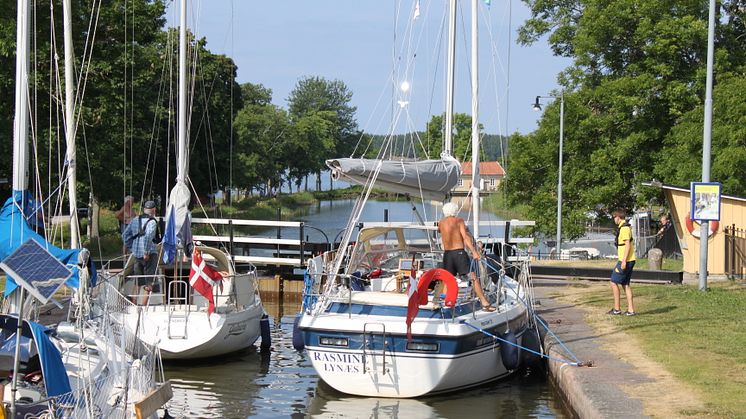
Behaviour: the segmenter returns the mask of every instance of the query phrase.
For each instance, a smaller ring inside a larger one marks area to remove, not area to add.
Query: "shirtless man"
[[[454,276],[467,274],[470,270],[470,263],[464,247],[468,248],[475,260],[480,260],[480,253],[474,248],[470,234],[466,231],[466,227],[463,219],[456,216],[458,212],[458,206],[453,203],[448,203],[443,206],[444,217],[438,224],[438,229],[441,235],[443,244],[444,254],[443,258],[444,268]],[[482,305],[482,310],[491,312],[496,310],[485,297],[480,281],[477,278],[475,272],[470,273],[475,292]]]

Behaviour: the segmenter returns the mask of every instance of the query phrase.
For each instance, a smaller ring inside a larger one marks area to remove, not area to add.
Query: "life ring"
[[[428,301],[428,288],[430,283],[435,280],[443,281],[446,287],[446,295],[444,303],[447,307],[452,307],[455,305],[458,294],[458,285],[454,276],[446,270],[441,268],[435,268],[427,271],[420,277],[417,290],[419,299],[419,305],[425,305]]]
[[[685,220],[685,225],[688,232],[693,236],[700,239],[700,234],[701,230],[698,225],[695,229],[694,221],[690,217],[690,213],[687,213]],[[719,221],[709,221],[709,226],[708,237],[709,237],[717,233],[719,226]]]

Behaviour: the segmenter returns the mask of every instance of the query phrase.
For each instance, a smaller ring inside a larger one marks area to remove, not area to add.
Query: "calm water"
[[[272,349],[267,353],[262,353],[257,346],[238,354],[207,362],[171,363],[166,365],[166,375],[172,382],[174,393],[169,412],[174,417],[205,418],[287,417],[356,418],[462,418],[467,411],[470,418],[561,418],[565,416],[544,376],[516,376],[508,380],[471,390],[434,397],[414,399],[387,399],[354,397],[337,392],[318,379],[306,355],[291,348],[293,319],[300,306],[297,302],[280,304],[268,302],[265,306],[272,317]]]
[[[330,242],[341,235],[341,231],[345,228],[354,205],[354,200],[329,200],[319,202],[306,208],[304,213],[292,221],[304,221],[306,225],[312,227],[305,230],[305,234],[314,242],[323,242],[326,238],[314,229],[323,230]],[[388,211],[388,220],[394,222],[418,222],[418,217],[412,209],[412,203],[405,201],[387,201],[369,200],[363,211],[360,221],[366,222],[384,222],[384,213]],[[415,203],[419,217],[428,222],[436,221],[439,208],[427,202],[424,206],[420,203]],[[495,237],[501,237],[503,233],[501,228],[482,226],[480,232],[482,236],[491,235]],[[285,228],[281,232],[283,238],[298,238],[297,229]],[[499,221],[500,219],[493,214],[482,211],[479,218],[483,221]],[[276,229],[270,229],[261,234],[270,237],[276,237]],[[465,219],[470,219],[470,213],[467,207],[460,215]]]

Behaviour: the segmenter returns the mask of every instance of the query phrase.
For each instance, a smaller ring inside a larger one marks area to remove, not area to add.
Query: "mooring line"
[[[565,364],[573,366],[585,366],[586,364],[582,362],[573,362],[566,360],[559,359],[546,354],[541,353],[525,347],[516,343],[514,343],[495,335],[479,327],[462,320],[461,323],[466,325],[488,336],[498,340],[502,342],[507,343],[521,349],[551,360]]]

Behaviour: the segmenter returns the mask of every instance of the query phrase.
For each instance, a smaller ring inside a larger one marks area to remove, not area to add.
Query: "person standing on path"
[[[479,261],[481,256],[479,252],[472,243],[472,236],[466,231],[466,227],[463,219],[456,216],[458,212],[458,206],[453,203],[448,203],[443,206],[444,218],[439,221],[438,225],[438,229],[441,235],[443,245],[444,253],[443,259],[444,269],[453,275],[464,275],[469,273],[474,286],[474,290],[482,305],[482,310],[490,312],[495,311],[495,307],[492,306],[484,293],[480,281],[474,272],[470,272],[470,262],[464,248],[468,248],[472,255],[474,260]],[[436,297],[440,294],[436,291]]]
[[[623,209],[618,209],[612,212],[614,222],[617,227],[615,242],[617,247],[618,261],[612,272],[610,285],[612,289],[614,301],[614,307],[606,314],[615,315],[621,315],[621,292],[623,288],[627,301],[627,310],[624,314],[628,316],[636,315],[633,302],[633,294],[630,282],[632,273],[636,259],[631,228],[625,219],[626,213]]]

